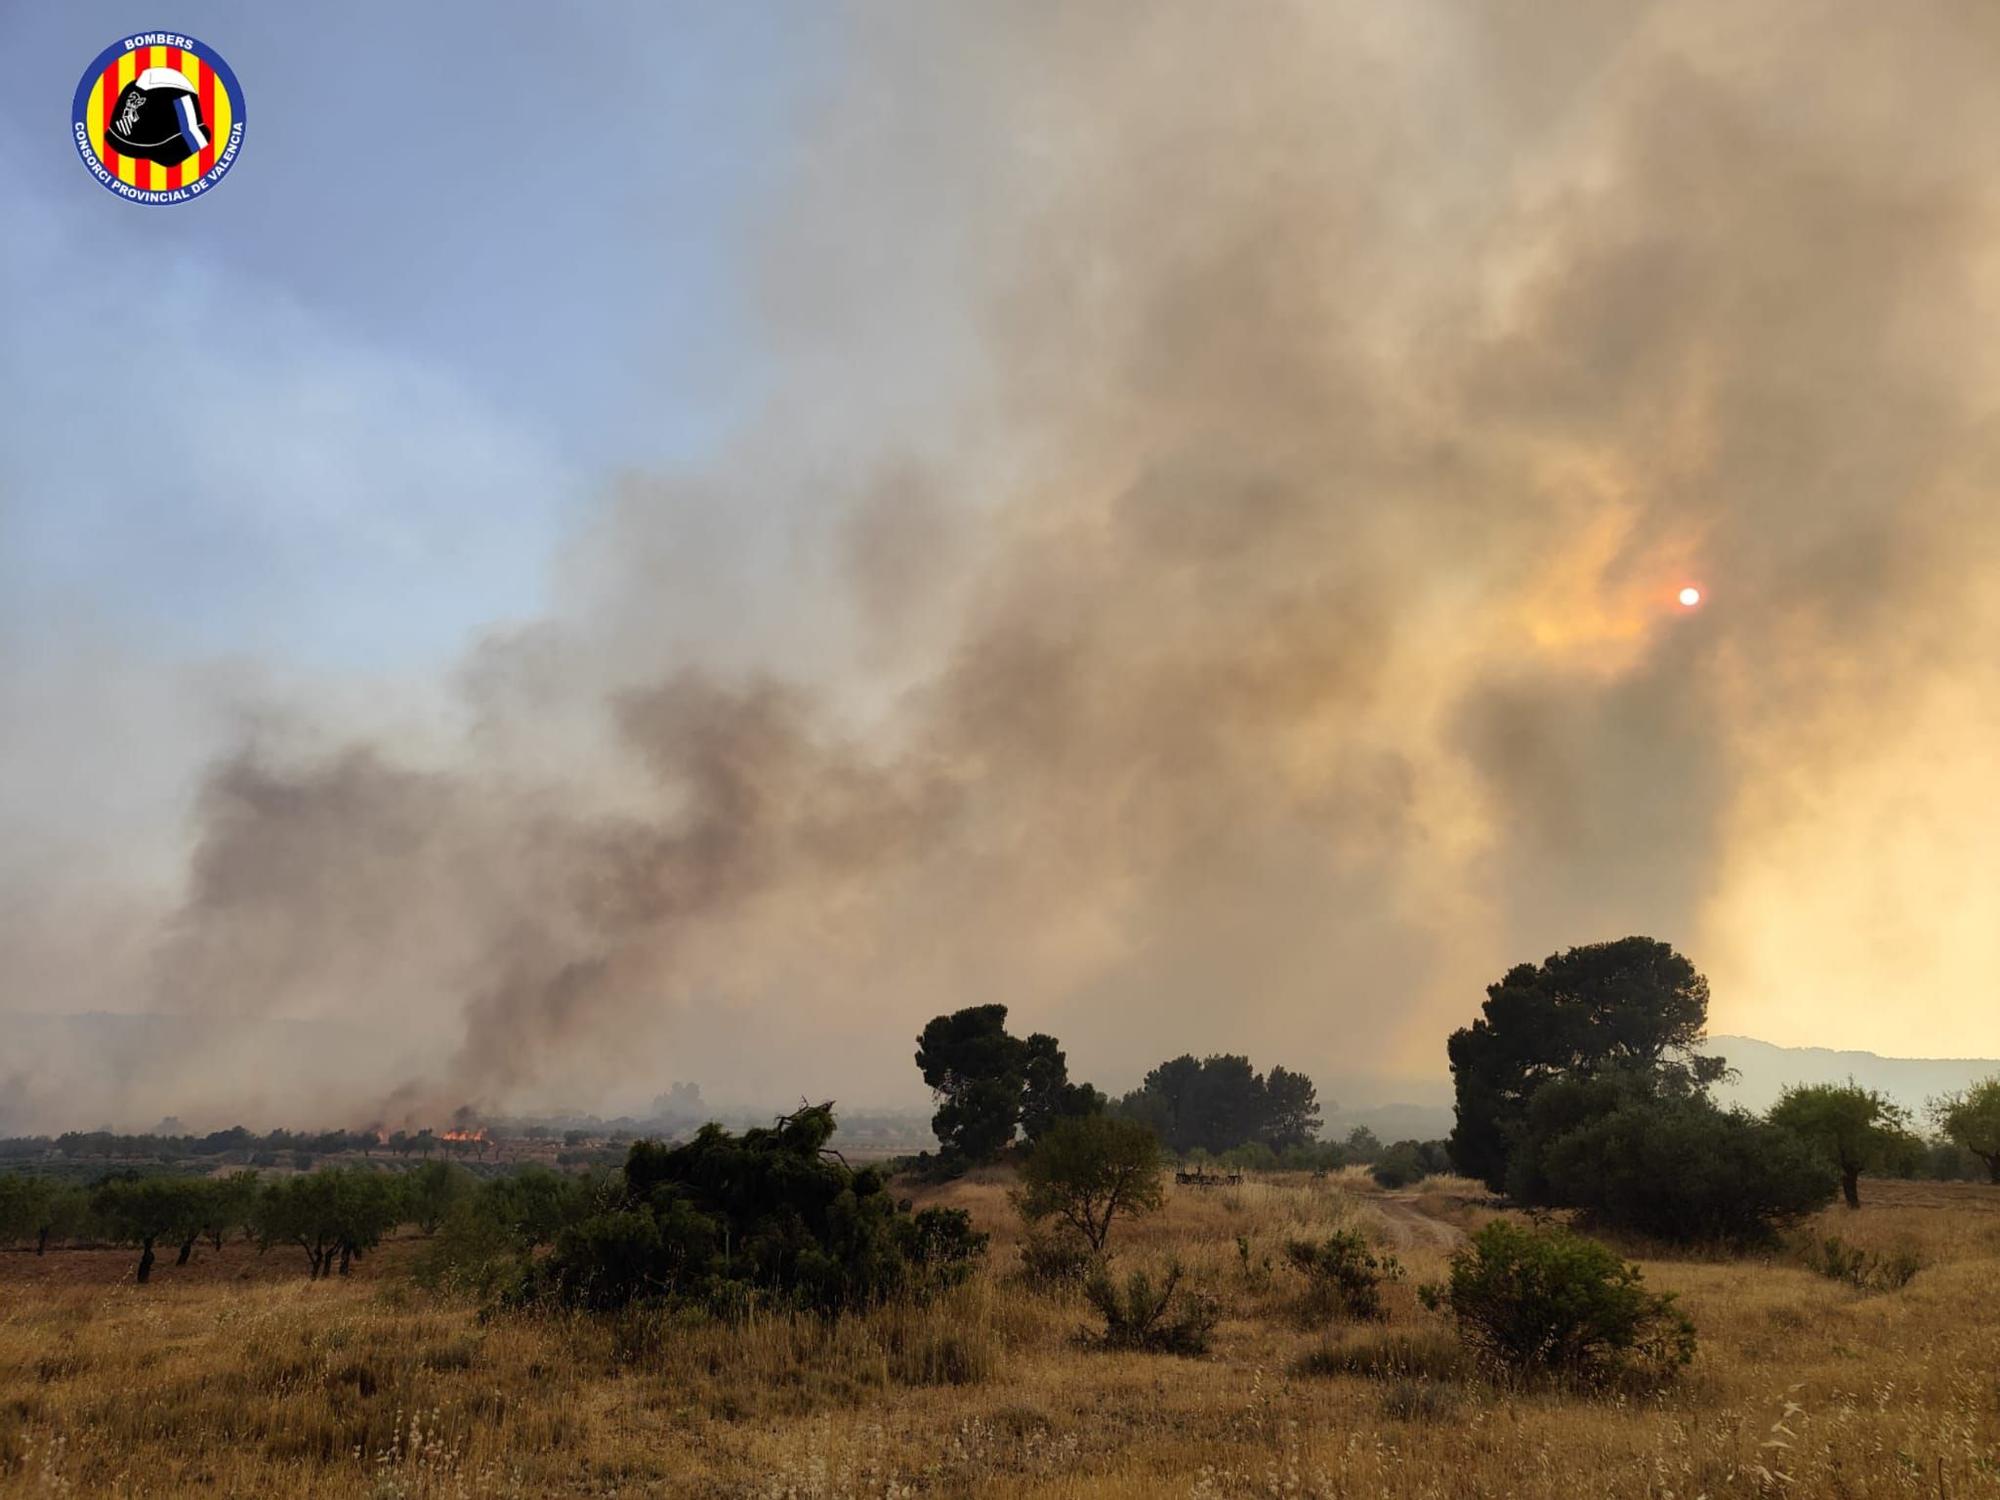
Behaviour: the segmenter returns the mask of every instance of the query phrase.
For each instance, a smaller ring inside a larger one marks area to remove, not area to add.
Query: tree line
[[[1711,1090],[1726,1075],[1726,1059],[1704,1054],[1708,984],[1688,960],[1661,941],[1637,936],[1568,950],[1537,964],[1518,964],[1488,989],[1481,1016],[1448,1041],[1455,1093],[1455,1124],[1448,1148],[1457,1168],[1524,1206],[1578,1209],[1598,1221],[1677,1241],[1749,1242],[1841,1196],[1858,1208],[1862,1173],[1941,1169],[1967,1152],[2000,1184],[2000,1078],[1930,1102],[1929,1113],[1942,1139],[1922,1140],[1904,1106],[1855,1084],[1794,1086],[1762,1117],[1718,1104]]]
[[[1006,1028],[1007,1006],[986,1003],[931,1019],[917,1038],[916,1064],[937,1105],[931,1125],[941,1148],[935,1167],[948,1173],[997,1160],[1019,1141],[1031,1148],[1060,1120],[1106,1113],[1142,1123],[1174,1154],[1221,1153],[1262,1146],[1274,1165],[1279,1154],[1318,1144],[1321,1111],[1312,1079],[1278,1065],[1260,1074],[1246,1056],[1218,1054],[1199,1059],[1187,1054],[1161,1063],[1146,1075],[1140,1087],[1113,1101],[1092,1085],[1069,1080],[1065,1054],[1055,1038],[1041,1032],[1016,1038]]]
[[[1456,1119],[1449,1141],[1381,1143],[1360,1129],[1339,1143],[1319,1140],[1321,1105],[1305,1074],[1227,1054],[1169,1058],[1120,1099],[1070,1078],[1062,1046],[1045,1033],[1014,1037],[1001,1004],[939,1015],[919,1034],[916,1064],[937,1099],[938,1155],[915,1165],[942,1174],[1011,1156],[1021,1167],[1013,1201],[1032,1230],[1023,1259],[1048,1268],[1101,1265],[1116,1222],[1160,1207],[1166,1156],[1248,1154],[1275,1166],[1365,1160],[1391,1186],[1455,1168],[1522,1207],[1575,1209],[1583,1219],[1681,1242],[1752,1243],[1835,1198],[1859,1205],[1864,1174],[1936,1164],[1942,1151],[1970,1155],[2000,1184],[2000,1078],[1930,1103],[1941,1140],[1922,1140],[1902,1106],[1853,1084],[1794,1086],[1763,1116],[1721,1106],[1712,1093],[1728,1064],[1703,1052],[1709,987],[1690,962],[1663,942],[1634,936],[1515,966],[1489,988],[1479,1017],[1448,1040]],[[661,1297],[732,1310],[766,1302],[830,1312],[952,1284],[980,1257],[985,1241],[956,1210],[913,1211],[889,1191],[889,1170],[851,1167],[831,1145],[836,1116],[829,1102],[737,1134],[711,1123],[680,1144],[635,1140],[617,1170],[565,1173],[534,1166],[483,1181],[455,1162],[429,1161],[397,1171],[364,1164],[270,1178],[252,1169],[197,1176],[116,1172],[89,1188],[48,1175],[0,1175],[0,1240],[46,1252],[51,1244],[93,1239],[136,1247],[139,1282],[169,1250],[184,1265],[204,1240],[218,1249],[231,1237],[303,1253],[309,1277],[343,1274],[402,1224],[431,1239],[417,1264],[428,1279],[593,1309]],[[249,1132],[215,1132],[194,1155],[212,1160],[241,1147]],[[1315,1267],[1353,1270],[1345,1247],[1318,1246],[1305,1256]]]
[[[59,1135],[11,1137],[0,1140],[0,1159],[40,1159],[52,1156],[75,1162],[133,1160],[193,1163],[231,1161],[265,1168],[340,1155],[415,1157],[482,1155],[487,1142],[475,1133],[438,1133],[428,1128],[380,1133],[372,1130],[254,1131],[238,1125],[208,1133],[122,1133],[105,1130],[65,1132]],[[566,1144],[577,1144],[590,1137],[587,1132],[569,1132]]]
[[[1454,1087],[1454,1127],[1448,1142],[1403,1141],[1387,1148],[1361,1130],[1342,1143],[1319,1141],[1320,1107],[1310,1078],[1277,1065],[1260,1074],[1246,1056],[1181,1056],[1161,1063],[1121,1099],[1069,1081],[1061,1045],[1044,1033],[1017,1040],[1007,1032],[1005,1006],[984,1005],[936,1017],[918,1038],[917,1064],[939,1103],[934,1125],[942,1150],[928,1169],[948,1174],[1014,1153],[1022,1158],[1024,1204],[1063,1221],[1095,1250],[1108,1230],[1107,1204],[1145,1202],[1126,1184],[1143,1174],[1139,1132],[1171,1155],[1249,1158],[1269,1167],[1366,1161],[1389,1187],[1456,1169],[1521,1207],[1577,1209],[1589,1220],[1679,1242],[1755,1243],[1836,1198],[1858,1208],[1863,1174],[1958,1178],[1973,1161],[2000,1184],[2000,1077],[1929,1102],[1930,1139],[1900,1103],[1854,1083],[1794,1085],[1763,1116],[1719,1103],[1713,1089],[1729,1075],[1726,1059],[1705,1053],[1709,984],[1690,961],[1663,941],[1640,936],[1564,950],[1539,964],[1517,964],[1488,988],[1479,1018],[1447,1042]],[[1058,1207],[1046,1179],[1054,1171],[1077,1188],[1078,1198]]]
[[[281,1246],[304,1252],[310,1277],[348,1273],[354,1259],[374,1248],[391,1229],[406,1223],[433,1234],[456,1204],[476,1192],[480,1181],[458,1165],[437,1161],[400,1172],[346,1166],[270,1178],[250,1168],[215,1176],[117,1173],[89,1186],[42,1174],[0,1173],[0,1244],[31,1244],[42,1255],[54,1244],[113,1243],[139,1249],[135,1280],[148,1282],[159,1253],[174,1251],[176,1265],[185,1265],[203,1241],[219,1251],[232,1237],[257,1244],[262,1251]],[[499,1180],[502,1196],[562,1196],[581,1180],[534,1166]]]

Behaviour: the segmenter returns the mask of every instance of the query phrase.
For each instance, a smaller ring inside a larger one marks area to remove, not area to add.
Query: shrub
[[[878,1316],[877,1334],[885,1354],[891,1379],[907,1386],[964,1386],[980,1384],[990,1378],[996,1366],[995,1342],[988,1327],[966,1306],[940,1301],[918,1309],[902,1303]]]
[[[1157,1287],[1144,1270],[1133,1270],[1121,1288],[1106,1272],[1099,1272],[1086,1286],[1086,1296],[1106,1323],[1104,1333],[1095,1340],[1101,1347],[1193,1356],[1206,1353],[1219,1311],[1213,1300],[1197,1292],[1181,1292],[1182,1270],[1176,1263]]]
[[[564,1227],[585,1217],[594,1208],[601,1207],[606,1192],[600,1180],[555,1172],[532,1163],[515,1172],[488,1180],[477,1187],[473,1194],[485,1211],[516,1238],[523,1247],[530,1249],[552,1243]]]
[[[1224,1166],[1239,1171],[1251,1171],[1266,1172],[1276,1170],[1280,1164],[1280,1157],[1271,1146],[1261,1141],[1256,1141],[1230,1148],[1221,1153],[1219,1159]]]
[[[1030,1286],[1046,1290],[1083,1285],[1103,1269],[1104,1259],[1078,1234],[1064,1226],[1051,1231],[1030,1228],[1019,1246],[1021,1276]]]
[[[1434,1384],[1423,1380],[1396,1380],[1383,1390],[1379,1405],[1382,1415],[1391,1420],[1426,1425],[1436,1425],[1457,1419],[1463,1402],[1462,1393],[1454,1387]]]
[[[1245,1286],[1260,1290],[1269,1284],[1274,1263],[1273,1255],[1267,1253],[1253,1258],[1251,1238],[1240,1233],[1235,1239],[1240,1276]]]
[[[1923,1268],[1924,1262],[1917,1252],[1907,1247],[1902,1247],[1886,1255],[1876,1257],[1872,1275],[1872,1284],[1882,1290],[1900,1290],[1908,1285]]]
[[[403,1211],[425,1235],[435,1234],[454,1205],[471,1194],[477,1181],[466,1168],[444,1161],[427,1161],[402,1176],[401,1187],[404,1199]]]
[[[821,1104],[739,1137],[712,1123],[680,1147],[640,1140],[629,1149],[622,1187],[601,1211],[561,1230],[537,1283],[561,1301],[604,1310],[640,1299],[672,1298],[728,1308],[763,1298],[825,1313],[877,1303],[899,1293],[925,1294],[961,1279],[987,1242],[961,1210],[933,1209],[914,1216],[893,1201],[878,1170],[853,1170],[825,1147],[835,1127],[831,1106]]]
[[[1322,1242],[1290,1241],[1285,1252],[1292,1265],[1309,1279],[1308,1311],[1321,1317],[1336,1312],[1360,1321],[1382,1317],[1380,1289],[1383,1282],[1401,1280],[1403,1268],[1393,1255],[1377,1255],[1358,1230],[1338,1230]]]
[[[1593,1383],[1622,1374],[1666,1375],[1689,1361],[1696,1345],[1693,1324],[1676,1308],[1673,1293],[1648,1293],[1639,1271],[1604,1245],[1556,1226],[1530,1227],[1496,1219],[1451,1257],[1448,1285],[1422,1289],[1425,1305],[1450,1312],[1462,1339],[1481,1359],[1513,1373]]]
[[[434,1237],[423,1246],[412,1271],[418,1283],[434,1290],[485,1297],[517,1287],[527,1273],[528,1264],[519,1240],[485,1203],[464,1199],[452,1206]]]
[[[1837,1234],[1823,1237],[1808,1237],[1803,1241],[1801,1258],[1808,1268],[1821,1275],[1865,1291],[1895,1291],[1906,1287],[1924,1266],[1921,1256],[1911,1248],[1902,1247],[1886,1255],[1870,1252],[1848,1244]]]
[[[969,1276],[973,1263],[984,1255],[990,1236],[973,1228],[968,1210],[932,1206],[915,1213],[899,1237],[900,1246],[912,1269],[912,1281],[920,1291],[936,1291],[963,1283]]]
[[[1452,1164],[1444,1142],[1433,1141],[1400,1140],[1389,1146],[1372,1166],[1371,1174],[1377,1184],[1391,1190],[1410,1186],[1433,1174],[1443,1174],[1451,1171]]]
[[[534,1276],[534,1251],[557,1240],[563,1232],[615,1206],[620,1186],[607,1177],[558,1174],[536,1164],[480,1182],[460,1167],[439,1162],[404,1176],[406,1210],[442,1216],[429,1231],[433,1236],[417,1257],[413,1272],[420,1285],[483,1297],[524,1294]]]
[[[1385,1337],[1379,1335],[1351,1342],[1328,1342],[1308,1351],[1293,1366],[1294,1373],[1307,1376],[1345,1375],[1380,1380],[1439,1382],[1462,1380],[1468,1372],[1466,1351],[1458,1341],[1440,1330],[1424,1334],[1399,1333]]]
[[[1509,1192],[1522,1202],[1583,1210],[1596,1224],[1639,1232],[1669,1242],[1760,1244],[1773,1240],[1777,1228],[1825,1205],[1837,1191],[1835,1170],[1795,1135],[1740,1112],[1719,1109],[1703,1097],[1646,1095],[1626,1085],[1610,1109],[1595,1113],[1598,1096],[1622,1086],[1611,1080],[1546,1085],[1530,1108],[1528,1134],[1518,1145],[1510,1167]],[[1563,1117],[1571,1105],[1586,1114],[1578,1124]]]

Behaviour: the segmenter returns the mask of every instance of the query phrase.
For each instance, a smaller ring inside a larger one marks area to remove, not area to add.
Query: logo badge
[[[104,50],[83,74],[74,98],[73,131],[76,147],[86,167],[106,189],[133,203],[166,204],[191,201],[217,184],[238,160],[245,129],[245,99],[233,71],[219,54],[195,38],[173,32],[143,32],[127,36]]]

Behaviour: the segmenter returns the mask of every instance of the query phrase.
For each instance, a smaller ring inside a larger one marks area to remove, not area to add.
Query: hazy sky
[[[185,5],[170,15],[3,0],[0,167],[0,1010],[190,1013],[256,1037],[269,1018],[341,1021],[395,1045],[280,1089],[252,1045],[113,1079],[0,1064],[0,1117],[37,1120],[316,1109],[339,1117],[554,1101],[623,1108],[684,1077],[720,1096],[914,1100],[913,1034],[933,1012],[998,999],[1067,1042],[1074,1071],[1117,1087],[1171,1051],[1233,1050],[1332,1076],[1438,1074],[1445,1037],[1510,962],[1638,930],[1674,941],[1711,977],[1716,1030],[1904,1055],[2000,1053],[1990,976],[2000,971],[2000,611],[1993,320],[2000,307],[2000,21],[1988,5],[1530,3],[953,5]],[[84,65],[134,24],[185,29],[226,54],[249,100],[244,158],[209,199],[161,210],[118,202],[76,162],[65,112]]]

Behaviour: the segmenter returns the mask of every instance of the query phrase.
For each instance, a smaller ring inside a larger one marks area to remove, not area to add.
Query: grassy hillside
[[[128,1252],[0,1253],[0,1493],[335,1496],[583,1495],[1048,1495],[1627,1496],[2000,1494],[1999,1190],[1873,1183],[1864,1210],[1826,1214],[1823,1227],[1871,1248],[1915,1248],[1927,1266],[1903,1292],[1863,1295],[1778,1255],[1763,1260],[1642,1259],[1648,1282],[1678,1291],[1701,1330],[1701,1352],[1678,1386],[1653,1396],[1589,1397],[1500,1387],[1470,1373],[1413,1290],[1488,1211],[1461,1182],[1384,1195],[1354,1177],[1252,1181],[1237,1189],[1172,1188],[1162,1216],[1122,1231],[1122,1264],[1181,1263],[1224,1307],[1214,1352],[1203,1360],[1092,1351],[1076,1341],[1089,1312],[1077,1294],[1032,1291],[1017,1279],[1018,1241],[1002,1178],[992,1174],[918,1196],[967,1206],[998,1237],[988,1271],[943,1302],[834,1323],[767,1317],[736,1328],[685,1318],[492,1315],[415,1290],[402,1273],[419,1242],[392,1241],[347,1279],[307,1284],[300,1256],[233,1245],[134,1288]],[[1284,1239],[1358,1225],[1409,1266],[1383,1324],[1306,1326]]]

